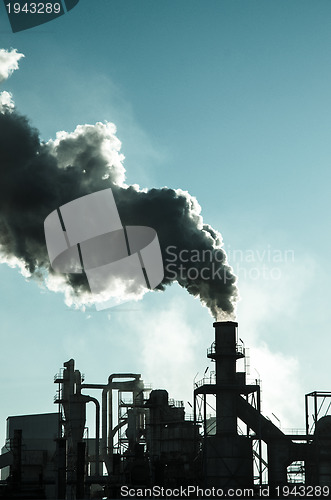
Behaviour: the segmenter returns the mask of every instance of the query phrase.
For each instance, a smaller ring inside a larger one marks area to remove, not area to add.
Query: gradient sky
[[[25,55],[15,72],[0,88],[12,93],[18,111],[28,116],[32,125],[39,129],[41,139],[47,141],[60,130],[73,131],[77,125],[107,120],[115,123],[125,159],[127,182],[149,188],[166,186],[186,190],[201,204],[204,221],[221,232],[230,262],[239,279],[240,300],[238,307],[239,334],[251,352],[251,378],[262,378],[262,410],[273,420],[272,412],[281,420],[283,427],[304,428],[304,394],[316,390],[331,390],[329,373],[331,342],[329,335],[330,305],[330,267],[331,59],[331,5],[329,0],[276,0],[194,0],[177,2],[144,0],[82,0],[71,12],[45,25],[15,34],[11,33],[4,6],[0,5],[1,48],[15,48]],[[4,263],[0,267],[0,331],[2,347],[1,377],[0,440],[5,441],[5,419],[10,415],[55,411],[53,375],[72,356],[89,383],[105,383],[110,373],[124,371],[141,373],[144,380],[157,388],[166,388],[175,399],[192,400],[193,377],[201,378],[207,365],[206,350],[213,340],[212,319],[206,308],[175,284],[163,293],[149,293],[142,301],[97,313],[92,307],[84,312],[68,308],[61,293],[56,294],[23,277]]]

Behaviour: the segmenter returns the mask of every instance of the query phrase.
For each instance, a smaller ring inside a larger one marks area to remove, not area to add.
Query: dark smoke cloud
[[[214,317],[220,318],[222,314],[232,315],[237,297],[236,278],[227,264],[225,254],[221,247],[220,234],[202,221],[198,202],[186,192],[166,188],[146,190],[139,190],[138,186],[126,186],[123,157],[120,153],[121,144],[115,134],[115,126],[110,123],[98,123],[94,125],[80,125],[73,133],[59,132],[55,141],[40,142],[38,131],[29,124],[27,118],[4,106],[0,118],[0,246],[3,260],[21,265],[32,277],[45,282],[50,289],[65,291],[71,302],[82,303],[93,302],[84,275],[57,276],[50,267],[45,241],[43,223],[48,214],[60,206],[79,197],[111,187],[113,192],[123,225],[145,225],[153,228],[157,231],[166,268],[164,280],[158,288],[163,290],[168,285],[176,281],[209,308]],[[208,251],[214,259],[187,263],[180,272],[181,261],[172,262],[171,272],[167,270],[168,247],[176,248],[176,255],[182,250],[198,252]],[[210,269],[209,275],[205,270],[204,277],[208,274],[209,278],[205,280],[201,275],[202,267]],[[211,271],[216,268],[219,274],[213,277]],[[197,271],[192,274],[193,266]]]
[[[222,311],[230,315],[234,312],[234,303],[237,297],[236,278],[233,274],[231,269],[226,263],[226,256],[221,247],[220,234],[215,231],[208,225],[204,224],[200,215],[200,208],[195,199],[185,192],[166,188],[160,189],[152,189],[146,192],[140,192],[130,186],[127,190],[115,190],[114,194],[121,218],[125,225],[136,225],[143,224],[154,228],[157,232],[162,250],[165,267],[165,277],[161,285],[162,289],[175,280],[191,294],[197,297],[209,308],[214,317],[220,317]]]

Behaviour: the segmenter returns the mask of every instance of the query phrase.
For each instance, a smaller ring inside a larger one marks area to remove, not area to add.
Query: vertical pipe
[[[259,475],[260,487],[262,484],[263,479],[262,472],[262,439],[261,418],[261,399],[260,386],[258,386],[257,391],[257,400],[258,420],[258,436],[259,456]]]
[[[21,466],[22,462],[22,429],[15,429],[14,432],[12,451],[13,453],[13,464],[11,467],[12,476],[13,480],[13,489],[18,492],[21,490],[22,474],[22,470]]]
[[[77,445],[77,461],[76,484],[76,500],[80,500],[84,499],[85,495],[84,488],[85,464],[85,455],[86,443],[84,442],[78,442]]]
[[[113,432],[112,434],[113,426],[113,404],[112,391],[112,387],[109,387],[108,390],[108,453],[110,468],[111,472],[113,472]]]
[[[109,477],[111,474],[111,464],[108,457],[107,450],[107,398],[108,386],[107,386],[103,389],[102,394],[102,439],[101,437],[102,445],[102,455],[104,463],[105,463],[108,475]]]
[[[204,440],[206,439],[207,435],[207,425],[206,418],[207,420],[206,409],[206,395],[204,392],[203,397],[203,402],[204,416],[203,420],[204,430]]]
[[[100,449],[99,451],[100,445],[100,406],[99,402],[96,398],[92,397],[89,397],[89,401],[94,402],[96,406],[96,439],[95,437],[96,442],[95,446],[96,466],[96,475],[99,476],[100,474]]]
[[[203,462],[203,470],[204,486],[206,486],[206,482],[208,472],[207,453],[206,454],[207,446],[207,421],[206,423],[207,415],[207,410],[206,393],[204,393],[203,396],[203,417],[204,427],[203,448],[203,454],[202,458]]]
[[[237,358],[236,345],[237,328],[238,324],[235,322],[214,322],[215,334],[215,348],[216,376],[216,384],[219,389],[216,395],[216,434],[228,434],[237,435],[236,395],[236,387],[237,383],[236,374],[236,362]],[[230,389],[233,385],[233,390]]]
[[[56,494],[56,498],[60,500],[65,499],[66,491],[66,438],[59,438],[56,440],[57,456],[57,471]]]
[[[308,437],[309,431],[309,417],[308,400],[308,396],[306,393],[305,398],[305,407],[306,425],[306,434]]]
[[[315,412],[314,419],[314,431],[316,430],[316,426],[318,413],[317,406],[317,394],[318,393],[314,392],[314,414]]]
[[[194,427],[196,430],[197,426],[197,422],[196,407],[197,402],[196,401],[196,395],[194,390],[194,402],[193,400],[194,405],[193,409],[194,415]],[[198,451],[198,433],[195,432],[195,453],[199,452]]]

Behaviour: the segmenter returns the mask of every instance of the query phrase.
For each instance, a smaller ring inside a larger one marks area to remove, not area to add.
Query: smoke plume
[[[136,185],[127,187],[125,180],[124,156],[120,153],[121,143],[116,136],[116,127],[111,123],[97,123],[93,125],[79,125],[73,133],[57,132],[56,139],[45,143],[40,140],[38,131],[30,125],[28,119],[13,109],[12,101],[5,105],[3,91],[0,112],[0,248],[3,262],[20,267],[22,272],[46,284],[50,290],[65,292],[66,303],[78,305],[93,303],[85,275],[57,275],[50,266],[45,241],[43,224],[46,217],[58,207],[75,199],[111,187],[123,225],[149,226],[155,229],[159,239],[165,267],[165,277],[157,289],[164,290],[166,286],[176,281],[209,308],[215,318],[233,315],[237,294],[236,279],[227,263],[220,234],[202,220],[200,204],[188,192],[169,188],[142,190]],[[0,75],[9,74],[14,65],[12,59],[4,57],[5,65],[0,70]],[[20,55],[15,50],[11,57],[16,57],[16,64]]]
[[[25,55],[18,53],[16,49],[11,49],[13,50],[8,51],[4,49],[0,49],[0,83],[7,79],[13,72],[14,70],[18,69],[18,61]]]

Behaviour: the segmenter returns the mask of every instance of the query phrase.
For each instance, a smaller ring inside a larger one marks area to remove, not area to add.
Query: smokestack
[[[214,359],[216,364],[216,384],[217,388],[216,399],[216,434],[237,435],[237,429],[236,390],[237,383],[236,376],[236,361],[241,355],[237,353],[237,332],[238,322],[227,321],[229,322],[215,322],[213,325],[215,329],[215,340],[208,352],[208,357]]]
[[[206,418],[206,394],[212,394],[216,395],[216,434],[207,435],[204,441],[204,460],[208,486],[222,487],[226,488],[252,484],[253,480],[253,470],[252,441],[246,437],[239,436],[237,428],[238,400],[242,387],[238,381],[236,370],[236,360],[245,355],[237,347],[237,323],[231,321],[219,322],[213,324],[215,331],[215,340],[207,352],[207,356],[215,361],[216,369],[216,384],[206,384],[195,389],[195,394],[204,394],[204,418]]]

